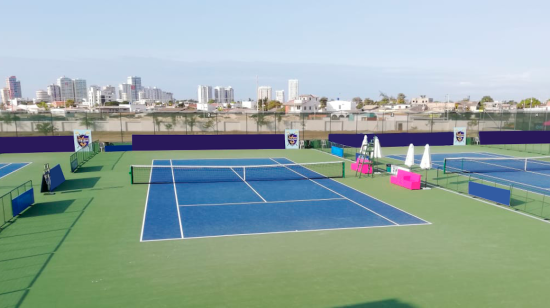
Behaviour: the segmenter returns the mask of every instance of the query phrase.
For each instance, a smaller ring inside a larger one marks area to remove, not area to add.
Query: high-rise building
[[[227,103],[235,102],[234,101],[234,89],[230,86],[229,86],[225,88]]]
[[[294,100],[299,99],[299,84],[298,80],[294,79],[292,79],[288,81],[289,92],[288,93],[288,100]]]
[[[78,78],[73,80],[73,86],[74,92],[75,102],[81,102],[87,99],[88,93],[87,94],[87,89],[86,80],[80,79],[79,79]]]
[[[116,88],[113,86],[110,85],[102,87],[101,91],[103,96],[104,96],[106,102],[116,101]]]
[[[141,77],[133,76],[131,76],[127,78],[127,84],[129,84],[133,86],[132,89],[133,90],[132,95],[132,100],[136,101],[137,100],[139,99],[138,95],[139,93],[142,89]]]
[[[9,89],[10,93],[10,99],[22,98],[22,93],[20,81],[17,81],[17,80],[16,76],[10,76],[6,81],[6,87]]]
[[[55,84],[50,84],[52,85],[48,85],[47,90],[48,95],[49,95],[52,102],[55,101],[61,101],[61,90],[60,86]]]
[[[70,78],[64,76],[57,79],[57,83],[60,88],[61,99],[62,101],[71,100],[75,100],[74,89],[73,80]]]
[[[277,90],[276,92],[276,96],[275,100],[279,101],[281,103],[285,103],[285,97],[284,90]]]
[[[198,103],[208,103],[208,101],[212,99],[212,88],[211,86],[207,86],[199,85],[198,88]]]
[[[267,98],[268,101],[272,100],[272,88],[269,86],[262,86],[258,87],[258,100]]]
[[[9,88],[2,88],[0,92],[0,97],[1,95],[2,102],[4,105],[8,105],[10,102],[10,92]]]
[[[88,102],[89,102],[91,106],[100,105],[103,103],[101,99],[102,94],[99,86],[93,85],[92,84],[89,88],[88,93]]]
[[[50,97],[48,93],[46,91],[42,90],[38,90],[37,92],[36,90],[36,102],[50,102]]]
[[[126,83],[124,84],[120,84],[119,87],[119,96],[121,100],[125,101],[132,102],[133,98],[133,86],[130,84]]]
[[[220,87],[218,86],[214,88],[214,98],[216,102],[226,105],[234,101],[234,91],[232,87],[231,86],[225,87]]]

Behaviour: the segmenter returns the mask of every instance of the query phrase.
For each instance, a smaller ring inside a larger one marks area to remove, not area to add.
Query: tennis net
[[[550,170],[550,156],[546,156],[542,157],[516,158],[515,157],[507,158],[446,158],[444,162],[444,173],[484,173],[501,172],[534,171],[539,171]]]
[[[132,184],[155,184],[178,183],[198,183],[221,182],[260,181],[295,180],[333,178],[341,178],[345,176],[345,166],[344,162],[336,162],[268,165],[246,166],[177,166],[163,165],[145,166],[135,165],[131,166],[130,174],[132,180]]]

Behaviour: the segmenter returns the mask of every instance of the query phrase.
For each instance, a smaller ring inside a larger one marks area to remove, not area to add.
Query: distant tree
[[[541,103],[538,99],[534,98],[527,98],[523,100],[517,105],[518,110],[519,109],[522,109],[527,108],[536,107],[541,105]]]
[[[266,119],[266,115],[262,113],[258,113],[251,115],[251,117],[256,123],[257,125],[257,131],[260,131],[261,127],[267,125],[268,123],[268,121]]]
[[[98,119],[95,117],[91,117],[90,115],[86,114],[85,117],[81,118],[80,125],[85,126],[87,130],[88,129],[96,130],[96,125],[95,121]]]
[[[377,104],[380,105],[384,105],[389,103],[390,101],[390,97],[386,94],[380,91],[380,95],[379,95],[381,99]]]
[[[493,98],[490,96],[483,96],[480,101],[480,103],[484,104],[485,103],[490,102],[494,102]]]
[[[325,109],[327,105],[328,99],[327,97],[322,97],[320,100],[320,107],[321,109]]]
[[[356,109],[362,109],[363,107],[363,102],[361,102],[356,105]]]
[[[73,101],[75,100],[66,100],[65,103],[65,107],[68,108],[73,107],[75,102]]]
[[[363,102],[363,105],[374,105],[375,103],[375,101],[369,98],[365,98]]]
[[[129,101],[124,101],[119,104],[130,104]]]
[[[42,122],[44,123],[39,123],[36,125],[36,129],[40,132],[45,135],[49,135],[51,133],[53,136],[53,132],[56,130],[58,130],[49,122]]]
[[[193,128],[196,126],[197,120],[197,115],[193,113],[189,114],[186,114],[185,119],[185,121],[186,125],[190,127],[191,132],[193,132]]]
[[[14,122],[16,122],[21,119],[15,114],[7,113],[0,117],[0,122],[2,122],[8,125],[10,125]]]
[[[359,97],[354,97],[352,100],[352,102],[356,103],[354,104],[356,105],[362,102],[362,99]]]
[[[164,124],[166,130],[169,131],[173,129],[173,124],[169,123],[165,123],[167,124]]]
[[[405,94],[401,93],[399,93],[397,97],[397,103],[400,104],[404,104],[405,102],[406,97]]]
[[[271,110],[276,108],[280,108],[282,105],[282,103],[276,100],[272,100],[267,103],[266,111],[267,110]]]
[[[202,124],[202,128],[205,130],[209,130],[215,125],[214,120],[214,118],[210,117],[207,121]]]
[[[213,99],[210,99],[208,102],[208,104],[212,104],[217,102]]]
[[[47,112],[49,109],[49,107],[46,102],[43,101],[41,102],[37,104],[36,103],[37,107],[45,109]]]
[[[103,105],[108,106],[119,106],[120,103],[116,101],[109,101],[111,102],[107,102]]]

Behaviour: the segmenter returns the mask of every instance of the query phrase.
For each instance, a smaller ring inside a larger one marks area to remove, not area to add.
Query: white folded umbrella
[[[432,162],[430,152],[430,148],[429,144],[426,144],[423,156],[420,164],[420,168],[423,169],[431,169],[432,166]]]
[[[405,165],[409,167],[412,167],[414,164],[414,145],[411,143],[409,147],[405,161]]]
[[[375,141],[374,150],[373,158],[380,158],[384,157],[382,155],[381,146],[378,138],[376,136],[374,140]]]

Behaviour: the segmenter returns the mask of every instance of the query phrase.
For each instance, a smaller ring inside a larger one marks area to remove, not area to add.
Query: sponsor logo
[[[458,142],[462,142],[464,140],[465,134],[465,133],[461,131],[457,131],[455,137]]]
[[[298,138],[299,137],[295,134],[293,133],[289,133],[291,134],[288,134],[287,139],[288,143],[293,146],[297,144]]]

